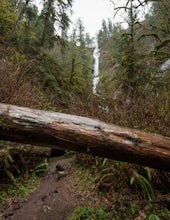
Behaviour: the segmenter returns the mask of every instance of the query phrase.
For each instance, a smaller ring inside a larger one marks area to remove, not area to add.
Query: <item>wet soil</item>
[[[78,178],[75,178],[75,172],[76,172],[75,168],[72,164],[74,160],[73,156],[72,158],[58,159],[50,164],[50,168],[47,174],[41,178],[40,184],[38,185],[37,189],[26,198],[21,199],[17,201],[14,201],[8,204],[5,208],[3,217],[0,217],[0,219],[4,220],[8,219],[9,220],[65,220],[75,208],[79,206],[84,204],[88,204],[89,199],[88,196],[82,200],[81,196],[76,190],[78,183]],[[56,170],[56,164],[60,164],[63,169],[64,167],[64,175],[60,176]]]
[[[108,210],[113,207],[113,203],[116,211],[124,217],[125,208],[129,210],[134,201],[138,201],[136,195],[131,192],[125,190],[124,194],[114,192],[114,194],[108,195],[112,197],[111,201],[104,196],[100,196],[95,193],[95,187],[90,184],[91,177],[89,173],[84,170],[82,171],[75,163],[75,159],[73,155],[72,157],[68,158],[59,158],[54,161],[50,163],[49,170],[46,174],[40,178],[40,181],[35,191],[31,193],[26,197],[18,199],[9,198],[4,206],[0,208],[0,214],[4,213],[0,220],[67,220],[76,207],[83,207],[104,208]],[[128,219],[140,219],[145,220],[146,215],[145,211],[140,211],[134,214],[133,218],[125,218]],[[138,203],[142,207],[141,210],[148,204],[147,200],[143,200]],[[169,201],[167,196],[170,194],[167,194],[165,200],[163,196],[161,201]],[[57,171],[56,165],[58,169],[64,169],[64,173]],[[161,212],[162,207],[158,207]],[[161,202],[160,197],[158,202]],[[164,219],[169,219],[168,217]]]

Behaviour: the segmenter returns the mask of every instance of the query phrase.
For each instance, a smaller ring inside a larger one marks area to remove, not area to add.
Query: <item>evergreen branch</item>
[[[157,34],[153,33],[149,33],[151,34],[143,34],[136,40],[141,40],[142,38],[151,36],[155,38],[161,42],[162,42],[162,41]]]
[[[166,46],[170,43],[170,39],[168,39],[162,42],[162,43],[157,46],[156,45],[156,50],[158,50]]]

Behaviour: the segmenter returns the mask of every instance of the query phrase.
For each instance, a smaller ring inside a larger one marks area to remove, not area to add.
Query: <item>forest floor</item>
[[[3,215],[0,219],[5,220],[5,219],[12,220],[65,220],[72,213],[75,208],[89,206],[98,207],[102,204],[108,205],[106,200],[105,202],[102,198],[96,197],[87,191],[85,194],[78,190],[80,183],[80,178],[77,174],[77,171],[74,165],[74,157],[69,157],[71,158],[57,159],[50,163],[49,171],[41,178],[39,183],[35,191],[31,193],[26,197],[11,201],[4,205],[0,210]],[[56,169],[56,165],[60,164],[64,169],[65,175],[59,178]]]
[[[96,188],[92,181],[94,177],[90,174],[89,170],[77,163],[76,155],[68,157],[63,157],[52,159],[49,163],[49,170],[41,176],[35,184],[35,190],[26,196],[22,197],[9,196],[0,207],[0,220],[54,220],[97,219],[101,219],[105,220],[112,219],[144,220],[153,219],[170,220],[170,213],[167,208],[166,210],[160,200],[156,199],[151,203],[144,199],[139,200],[135,191],[134,193],[127,188],[124,191],[109,193],[108,197],[96,192]],[[168,205],[170,200],[170,194],[168,193],[162,202]],[[56,168],[57,167],[64,169],[64,173],[59,173]],[[89,214],[95,210],[95,215]],[[81,217],[78,217],[77,213],[81,213]],[[161,217],[157,218],[157,213]],[[118,185],[121,185],[120,181]]]

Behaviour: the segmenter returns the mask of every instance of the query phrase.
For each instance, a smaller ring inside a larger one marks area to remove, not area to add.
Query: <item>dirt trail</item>
[[[59,159],[51,163],[49,173],[43,177],[36,191],[30,194],[25,201],[20,201],[10,205],[9,207],[6,207],[6,211],[5,216],[0,219],[7,220],[5,219],[14,220],[65,220],[70,213],[81,203],[79,194],[75,193],[76,185],[75,178],[73,178],[73,174],[75,171],[72,165],[73,158],[68,158],[64,159]],[[56,165],[59,164],[65,169],[66,175],[58,179],[58,176],[56,170]]]

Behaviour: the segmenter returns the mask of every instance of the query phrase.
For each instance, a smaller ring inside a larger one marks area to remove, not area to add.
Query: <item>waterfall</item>
[[[95,48],[93,53],[94,61],[94,65],[93,80],[93,94],[96,94],[96,88],[99,81],[99,58],[100,54],[98,46],[98,40],[96,36],[95,44]]]
[[[162,65],[160,69],[161,72],[165,72],[169,69],[170,65],[170,57],[169,59],[165,61]]]

